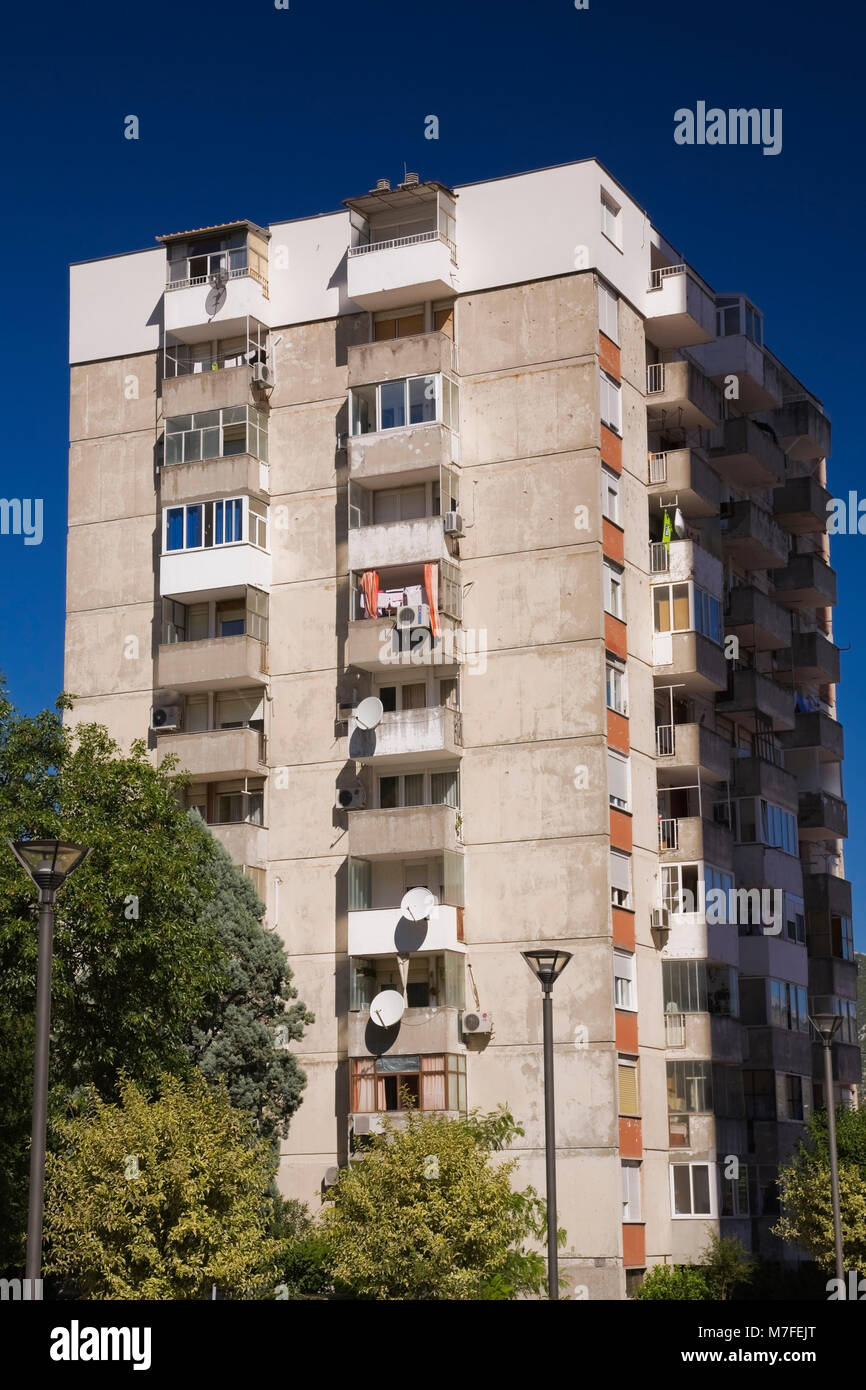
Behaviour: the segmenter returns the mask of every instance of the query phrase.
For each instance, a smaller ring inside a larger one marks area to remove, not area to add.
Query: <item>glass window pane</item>
[[[692,1170],[693,1198],[693,1214],[698,1215],[707,1215],[711,1214],[710,1189],[710,1174],[709,1165],[693,1165]]]
[[[170,551],[182,549],[183,545],[183,508],[171,508],[167,515],[167,534],[166,549]]]
[[[691,1192],[689,1174],[689,1167],[685,1165],[674,1165],[673,1170],[674,1202],[674,1213],[678,1215],[691,1215]]]
[[[690,627],[689,612],[689,604],[688,583],[673,585],[673,630],[678,631],[686,630]]]
[[[199,505],[187,508],[186,519],[186,548],[193,548],[202,545],[202,538],[201,519],[202,509]]]
[[[220,456],[220,432],[218,428],[210,428],[203,431],[201,438],[201,457],[206,458],[214,458]]]
[[[654,613],[654,631],[662,633],[671,631],[671,616],[670,591],[668,586],[664,586],[653,589]]]
[[[404,806],[420,806],[424,804],[423,797],[423,789],[424,777],[422,773],[406,775],[404,779]]]
[[[402,381],[383,383],[380,387],[380,410],[381,414],[380,429],[387,429],[405,426],[406,420],[405,393],[406,381]]]
[[[392,776],[379,778],[379,800],[380,808],[387,809],[396,808],[399,804],[399,778]]]
[[[437,379],[434,375],[426,377],[410,379],[408,384],[409,392],[409,420],[411,424],[433,421],[436,417],[436,389]]]
[[[182,434],[166,434],[165,441],[165,460],[166,464],[175,464],[182,461],[183,438]]]
[[[201,444],[202,446],[201,432],[194,430],[187,433],[183,436],[184,456],[184,461],[196,461],[201,459]]]

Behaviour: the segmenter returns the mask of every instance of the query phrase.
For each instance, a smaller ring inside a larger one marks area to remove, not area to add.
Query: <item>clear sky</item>
[[[8,6],[3,20],[2,161],[8,236],[3,290],[6,328],[0,343],[6,429],[0,495],[44,498],[44,541],[37,547],[0,535],[0,664],[18,706],[31,712],[53,701],[62,684],[68,387],[66,360],[68,262],[151,246],[159,233],[246,217],[262,223],[325,211],[408,168],[453,185],[592,156],[604,163],[716,290],[746,291],[764,312],[767,345],[823,400],[834,425],[830,488],[842,497],[859,486],[858,420],[863,401],[864,185],[863,16],[858,6],[788,0],[732,0],[712,5],[593,0],[580,12],[571,0],[440,0],[290,1],[279,11],[271,0],[62,4]],[[855,887],[855,923],[866,885],[866,810],[858,794],[866,776],[866,740],[859,702],[866,661],[858,636],[866,624],[865,537],[836,537],[833,558],[840,579],[835,638],[843,650],[840,714],[845,726],[850,830],[846,864]],[[766,157],[758,147],[677,146],[673,112],[701,100],[709,106],[783,109],[782,153]],[[124,117],[139,116],[140,139],[124,139]],[[424,139],[425,116],[439,116],[439,140]]]

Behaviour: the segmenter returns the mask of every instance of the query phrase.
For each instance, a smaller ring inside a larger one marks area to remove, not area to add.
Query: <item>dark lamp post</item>
[[[558,1269],[556,1181],[556,1147],[554,1093],[554,1069],[552,1007],[552,988],[572,957],[571,953],[551,948],[542,948],[521,953],[542,986],[545,1126],[547,1232],[548,1298],[555,1301],[559,1298]]]
[[[831,1044],[842,1023],[842,1016],[827,1012],[816,1012],[809,1015],[809,1019],[821,1039],[824,1051],[824,1083],[828,1128],[828,1145],[829,1149],[836,1277],[844,1282],[845,1275],[841,1228],[841,1220],[835,1116],[835,1103]]]

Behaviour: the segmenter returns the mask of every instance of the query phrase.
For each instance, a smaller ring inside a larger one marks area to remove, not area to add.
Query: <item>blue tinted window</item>
[[[167,516],[167,551],[183,549],[183,508],[171,508]]]

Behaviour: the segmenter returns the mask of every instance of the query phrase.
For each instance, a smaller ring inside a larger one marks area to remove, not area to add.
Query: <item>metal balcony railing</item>
[[[662,725],[656,727],[656,743],[657,757],[673,756],[675,749],[675,727],[672,725]]]
[[[649,453],[649,483],[652,484],[664,483],[667,479],[667,452]]]
[[[678,827],[679,823],[677,818],[659,818],[659,848],[663,851],[674,851],[678,849],[679,845]]]
[[[647,366],[647,394],[651,394],[663,392],[665,388],[665,363],[654,363]]]
[[[684,1013],[677,1013],[671,1012],[665,1014],[665,1047],[670,1048],[684,1047],[686,1040],[686,1017]]]
[[[667,573],[670,568],[670,554],[669,545],[664,542],[651,542],[649,547],[650,553],[650,573]]]
[[[385,241],[364,243],[349,248],[348,254],[350,258],[372,252],[408,246],[428,242],[441,241],[448,247],[452,259],[456,259],[456,248],[455,243],[436,229],[429,231]]]

